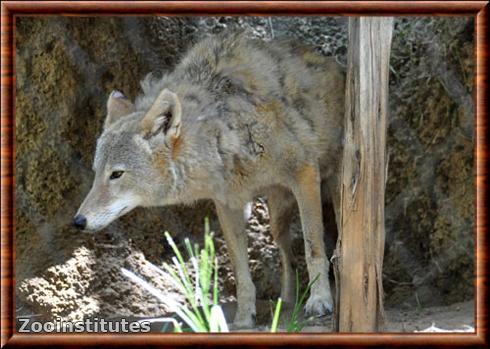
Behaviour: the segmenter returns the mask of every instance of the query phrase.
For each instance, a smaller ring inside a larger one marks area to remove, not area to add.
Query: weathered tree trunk
[[[334,260],[334,267],[337,287],[334,322],[334,330],[342,332],[371,332],[381,330],[384,318],[382,276],[382,269],[385,237],[384,222],[385,187],[387,166],[386,151],[386,128],[387,122],[389,60],[393,21],[392,17],[360,17],[349,19],[349,33],[348,66],[346,85],[345,137],[341,179],[341,208],[339,226],[340,230]]]

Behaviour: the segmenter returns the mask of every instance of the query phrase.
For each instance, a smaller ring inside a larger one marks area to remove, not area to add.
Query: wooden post
[[[335,254],[333,258],[336,281],[336,298],[334,320],[334,330],[342,332],[373,332],[381,330],[384,320],[382,270],[385,237],[384,224],[385,187],[387,166],[386,153],[386,128],[387,122],[389,61],[393,22],[392,17],[357,17],[349,19],[348,67],[346,85],[345,135],[341,180],[339,234]]]

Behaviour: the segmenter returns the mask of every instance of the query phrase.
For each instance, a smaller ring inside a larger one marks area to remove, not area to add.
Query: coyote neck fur
[[[214,99],[212,93],[204,87],[183,82],[174,88],[182,104],[182,127],[180,137],[167,145],[163,144],[154,152],[155,162],[164,162],[166,166],[162,167],[173,184],[165,196],[172,203],[191,203],[200,199],[218,199],[225,196],[226,187],[222,185],[231,179],[235,164],[241,160],[239,135],[222,120],[231,116],[226,114],[224,103]]]

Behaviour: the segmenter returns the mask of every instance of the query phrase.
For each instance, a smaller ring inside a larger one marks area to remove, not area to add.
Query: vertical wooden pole
[[[344,147],[341,180],[341,197],[340,228],[334,260],[334,266],[337,287],[334,322],[334,329],[341,332],[371,332],[381,330],[384,318],[382,276],[382,269],[385,237],[384,222],[385,187],[387,166],[386,153],[386,128],[387,122],[389,61],[393,22],[392,17],[358,17],[349,19],[348,68],[346,82],[346,99]]]

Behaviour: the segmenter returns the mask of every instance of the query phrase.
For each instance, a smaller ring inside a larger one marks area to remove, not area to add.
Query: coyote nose
[[[83,229],[86,227],[87,222],[86,218],[82,215],[76,215],[73,220],[73,224],[76,228]]]

